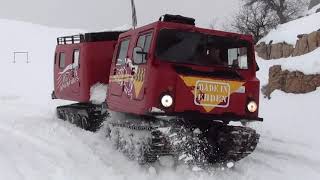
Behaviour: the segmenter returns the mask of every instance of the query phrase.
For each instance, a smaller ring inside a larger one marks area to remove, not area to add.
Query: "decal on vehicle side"
[[[140,93],[144,83],[145,68],[142,68],[138,66],[132,64],[132,62],[130,59],[126,59],[126,65],[116,69],[116,75],[110,76],[110,82],[117,83],[121,86],[124,86],[124,91],[132,100],[133,96],[133,91],[134,89],[134,94],[136,98],[138,97]],[[131,70],[132,68],[132,72],[128,72],[128,71],[126,67],[127,65]]]
[[[73,64],[70,64],[62,71],[58,73],[59,75],[57,79],[57,84],[59,91],[61,91],[65,89],[78,82],[79,82],[80,79],[78,75],[77,68],[78,67]]]

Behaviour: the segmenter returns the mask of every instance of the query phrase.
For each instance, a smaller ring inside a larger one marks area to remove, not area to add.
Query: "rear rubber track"
[[[61,119],[69,122],[83,129],[94,132],[98,130],[102,125],[103,122],[109,115],[104,104],[100,105],[89,104],[81,103],[77,103],[75,104],[74,104],[62,106],[57,107],[57,117]]]

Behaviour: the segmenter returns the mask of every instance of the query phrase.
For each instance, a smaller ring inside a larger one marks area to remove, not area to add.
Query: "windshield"
[[[164,29],[160,31],[157,43],[156,55],[159,59],[177,63],[181,63],[198,65],[205,66],[220,66],[231,67],[241,69],[248,69],[248,58],[247,54],[249,46],[249,42],[235,38],[229,38],[218,36],[208,35],[195,32],[191,32],[176,30],[168,29]]]

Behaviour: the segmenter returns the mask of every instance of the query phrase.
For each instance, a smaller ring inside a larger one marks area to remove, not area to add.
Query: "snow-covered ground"
[[[52,90],[52,69],[55,37],[66,34],[74,34],[75,30],[54,29],[25,23],[0,20],[0,68],[0,124],[0,179],[21,180],[41,180],[45,179],[60,180],[86,180],[91,179],[125,180],[134,179],[145,180],[154,179],[158,180],[233,179],[243,180],[278,179],[320,179],[320,144],[318,132],[319,120],[317,111],[320,106],[320,90],[304,95],[285,94],[279,91],[273,92],[271,100],[261,98],[261,117],[265,118],[265,122],[252,124],[261,134],[260,144],[252,155],[238,163],[234,169],[222,170],[217,170],[210,173],[194,172],[185,169],[173,170],[163,170],[157,175],[149,172],[139,166],[134,162],[129,161],[119,153],[111,148],[111,144],[104,136],[103,130],[97,133],[86,132],[56,118],[55,113],[55,106],[69,102],[53,101],[49,97]],[[264,85],[267,81],[268,67],[272,65],[258,59],[261,70],[258,75]],[[17,63],[13,63],[13,51],[28,51],[30,55],[30,63],[26,63],[24,57],[19,57]]]
[[[287,23],[286,24],[278,25],[276,29],[272,30],[271,31],[268,35],[261,39],[259,42],[264,42],[269,43],[272,39],[273,43],[286,42],[290,44],[295,45],[297,39],[297,35],[302,34],[307,34],[320,29],[320,13],[314,13],[316,14],[311,14],[308,16],[303,17]]]

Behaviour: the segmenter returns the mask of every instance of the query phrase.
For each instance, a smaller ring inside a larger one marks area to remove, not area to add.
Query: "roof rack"
[[[105,32],[97,32],[81,34],[69,36],[59,37],[57,39],[57,43],[58,45],[67,44],[73,44],[85,42],[91,42],[108,41],[117,40],[120,34],[126,31],[107,31]]]
[[[62,37],[58,37],[57,39],[57,43],[58,45],[65,44],[72,44],[79,43],[83,42],[84,36],[81,34],[77,35],[67,36]]]
[[[182,24],[195,25],[195,19],[193,18],[185,17],[180,15],[176,15],[166,14],[164,15],[159,18],[159,21],[168,22],[180,23]]]

